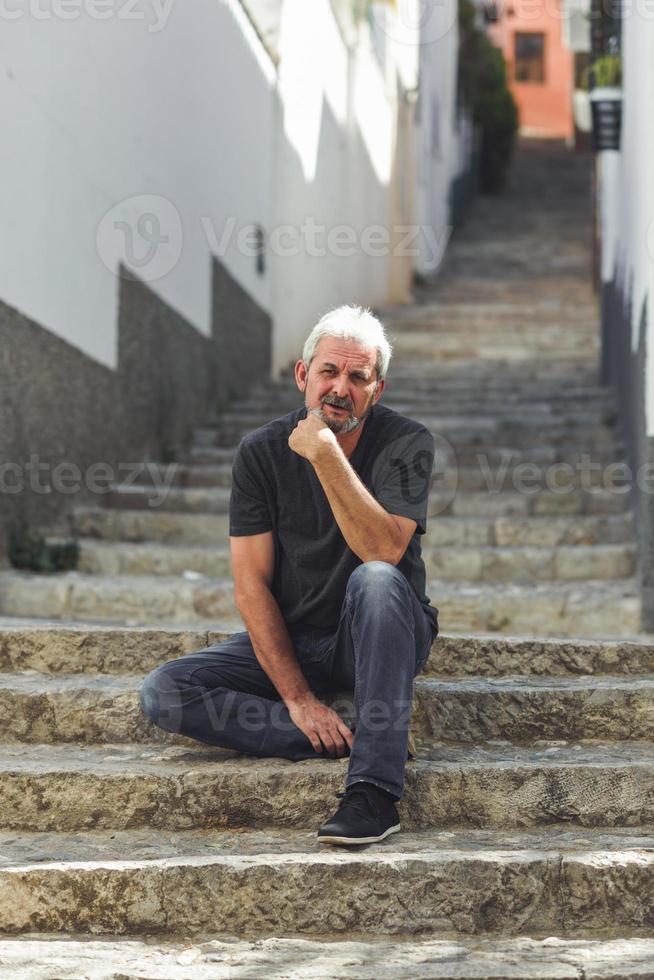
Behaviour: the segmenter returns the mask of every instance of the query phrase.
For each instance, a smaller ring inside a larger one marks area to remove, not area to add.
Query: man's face
[[[314,357],[307,371],[302,361],[296,362],[295,375],[298,386],[304,393],[307,410],[314,410],[335,434],[344,434],[355,430],[361,425],[381,395],[384,387],[384,381],[377,382],[376,362],[377,348],[368,348],[358,342],[323,336],[318,345]]]

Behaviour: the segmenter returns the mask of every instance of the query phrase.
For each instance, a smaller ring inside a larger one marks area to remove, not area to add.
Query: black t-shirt
[[[288,439],[300,420],[308,417],[305,406],[248,433],[239,443],[233,465],[230,504],[230,536],[244,536],[274,531],[275,565],[271,590],[287,626],[336,631],[349,577],[362,560],[347,545],[312,463],[289,448]],[[377,402],[364,422],[362,432],[349,463],[374,498],[390,513],[414,519],[418,527],[397,567],[409,582],[436,628],[438,612],[424,592],[426,579],[419,535],[425,533],[430,480],[435,452],[434,438],[425,426]]]

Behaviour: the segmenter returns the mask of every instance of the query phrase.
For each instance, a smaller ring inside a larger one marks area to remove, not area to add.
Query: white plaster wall
[[[151,289],[206,336],[211,331],[211,254],[215,255],[273,319],[273,371],[293,360],[319,315],[343,301],[381,306],[389,294],[391,251],[373,239],[377,230],[392,232],[392,171],[397,149],[397,89],[417,84],[416,0],[407,0],[403,21],[383,21],[385,64],[380,64],[365,22],[349,48],[337,27],[329,0],[284,0],[277,44],[277,71],[237,0],[136,0],[127,8],[123,0],[100,0],[113,16],[101,19],[90,14],[98,0],[58,0],[60,13],[67,7],[73,17],[35,17],[29,0],[7,0],[2,10],[16,10],[20,16],[2,19],[0,35],[0,110],[8,134],[0,151],[0,298],[107,366],[116,367],[118,262],[130,264]],[[438,40],[430,34],[431,89],[451,83],[453,34]],[[254,222],[266,231],[266,274],[258,275],[249,238],[238,238]],[[446,196],[450,152],[448,140],[446,158],[428,190],[429,209]]]
[[[380,304],[386,299],[389,262],[388,250],[361,248],[367,228],[373,225],[389,226],[389,185],[395,126],[395,108],[388,96],[383,71],[375,56],[368,31],[363,26],[358,43],[350,52],[337,26],[328,0],[285,0],[279,39],[279,97],[275,155],[276,163],[274,217],[269,244],[273,283],[274,372],[299,357],[304,340],[323,312],[342,303]]]
[[[416,270],[423,274],[433,273],[441,263],[449,236],[449,195],[452,179],[466,168],[469,151],[469,133],[465,118],[457,127],[456,104],[456,91],[458,51],[457,0],[445,0],[431,9],[431,20],[426,20],[428,33],[420,47],[420,82],[421,86],[418,124],[416,128],[417,164],[416,222],[421,230],[418,240],[419,254],[416,259]]]
[[[114,16],[96,20],[81,3],[72,19],[52,16],[37,19],[22,0],[3,6],[22,15],[3,20],[0,35],[0,109],[6,135],[0,151],[0,297],[106,365],[116,366],[117,281],[114,271],[127,239],[114,222],[134,224],[144,212],[154,214],[168,240],[153,263],[137,268],[153,289],[205,335],[210,329],[210,240],[213,231],[219,238],[231,216],[242,222],[269,222],[274,84],[273,68],[236,0],[167,0],[158,17],[150,0],[130,5],[130,19],[118,15],[125,5],[113,4]],[[254,259],[238,249],[235,238],[224,248],[223,262],[263,307],[269,307],[269,280],[256,275]],[[133,254],[144,258],[151,245],[135,236]]]
[[[623,17],[623,109],[621,153],[602,153],[599,163],[602,194],[601,199],[603,230],[602,278],[605,282],[617,278],[626,299],[631,300],[631,349],[636,350],[639,343],[638,331],[643,301],[648,300],[648,360],[646,366],[646,413],[647,435],[654,435],[654,114],[654,20],[636,7],[630,6]]]

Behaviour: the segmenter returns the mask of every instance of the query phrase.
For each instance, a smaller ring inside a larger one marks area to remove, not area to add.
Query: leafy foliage
[[[585,70],[582,77],[584,86],[589,89],[596,87],[620,87],[622,83],[622,61],[620,55],[612,54],[605,54],[598,58],[590,65]]]
[[[59,572],[76,568],[79,560],[79,547],[76,541],[53,544],[48,543],[44,537],[30,530],[25,524],[11,530],[9,541],[9,560],[15,568],[41,573],[50,573]]]
[[[460,97],[470,109],[474,123],[478,126],[481,132],[480,161],[480,185],[482,192],[497,193],[504,185],[519,126],[517,107],[508,86],[505,61],[501,51],[493,46],[486,34],[475,25],[475,8],[471,0],[459,0],[459,89]]]

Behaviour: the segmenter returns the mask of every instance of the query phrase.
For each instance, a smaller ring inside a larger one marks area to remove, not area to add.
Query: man
[[[423,425],[379,404],[392,351],[380,322],[361,307],[342,307],[325,315],[309,335],[294,371],[306,405],[244,436],[234,460],[230,506],[230,540],[236,605],[248,629],[225,641],[157,668],[144,682],[141,702],[144,712],[163,728],[209,743],[261,756],[280,756],[292,760],[349,755],[345,792],[337,812],[317,832],[324,843],[357,844],[376,842],[401,829],[395,804],[403,792],[413,681],[424,665],[438,630],[437,612],[426,595],[419,535],[425,532],[429,485],[434,456],[434,439]],[[343,689],[354,692],[354,728],[321,699]]]

